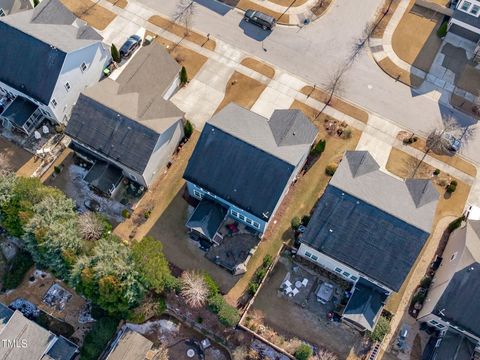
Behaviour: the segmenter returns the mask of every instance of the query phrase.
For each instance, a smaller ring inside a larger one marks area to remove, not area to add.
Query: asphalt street
[[[345,65],[346,59],[350,58],[355,41],[360,38],[367,23],[373,19],[383,0],[335,0],[325,15],[316,21],[301,28],[294,26],[277,26],[273,32],[266,32],[259,28],[242,20],[242,13],[214,0],[196,0],[198,4],[193,20],[193,28],[210,35],[273,64],[310,83],[325,87],[337,71]],[[390,121],[419,134],[425,135],[434,129],[442,127],[442,118],[452,117],[462,124],[472,123],[471,119],[435,100],[430,92],[422,94],[414,92],[410,88],[386,75],[375,63],[369,51],[365,48],[344,75],[339,95]],[[138,0],[142,3],[168,17],[174,14],[177,0]],[[480,165],[480,140],[471,140],[462,148],[462,155]]]

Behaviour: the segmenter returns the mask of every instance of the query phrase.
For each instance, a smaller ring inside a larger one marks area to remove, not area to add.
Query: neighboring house
[[[29,0],[0,0],[0,17],[17,13],[22,11],[34,9],[31,1]]]
[[[480,0],[459,0],[455,8],[453,15],[450,20],[448,25],[449,31],[471,41],[476,42],[480,42]]]
[[[85,90],[80,96],[72,112],[71,118],[65,131],[72,139],[72,146],[75,151],[95,163],[86,176],[86,180],[94,187],[106,195],[111,195],[123,175],[144,187],[148,187],[170,160],[183,136],[183,112],[170,102],[169,98],[179,86],[179,76],[180,66],[160,44],[154,43],[140,49],[116,77],[115,71],[112,76]]]
[[[441,331],[444,335],[458,334],[459,337],[466,337],[468,341],[480,347],[480,220],[467,220],[466,224],[451,234],[442,256],[442,263],[436,272],[422,308],[417,318],[418,321],[425,322]],[[444,336],[442,341],[446,341]],[[448,359],[456,359],[452,357]]]
[[[381,170],[374,158],[366,151],[347,151],[344,157],[326,189],[318,202],[304,234],[300,238],[299,255],[354,284],[353,294],[350,298],[344,313],[344,319],[363,330],[372,330],[382,310],[384,301],[390,293],[399,291],[423,247],[431,231],[439,195],[434,186],[430,180],[408,179],[403,181]]]
[[[318,131],[300,110],[275,110],[269,120],[235,104],[231,103],[209,120],[205,126],[187,166],[184,176],[190,197],[197,200],[199,204],[187,223],[187,227],[198,237],[212,242],[224,219],[228,217],[244,225],[254,233],[263,233],[293,182],[304,165]]]
[[[106,360],[146,360],[144,359],[154,360],[157,352],[153,349],[153,342],[149,340],[142,335],[124,326],[118,333],[115,340],[114,340],[108,353],[103,359]]]
[[[0,303],[0,358],[3,360],[70,360],[76,357],[78,353],[78,347],[74,344],[62,336],[57,336],[34,322],[26,318],[21,312],[12,310]]]
[[[67,123],[73,105],[77,100],[80,93],[87,87],[99,81],[105,67],[111,59],[110,52],[106,45],[102,43],[102,37],[82,20],[78,19],[58,0],[44,0],[36,8],[0,18],[0,52],[1,56],[0,77],[0,122],[4,127],[11,128],[30,134],[46,119],[53,123]]]

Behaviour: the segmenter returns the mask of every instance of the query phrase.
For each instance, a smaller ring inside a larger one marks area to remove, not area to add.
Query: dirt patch
[[[325,151],[309,168],[307,172],[300,176],[296,183],[292,186],[280,206],[270,224],[257,250],[249,263],[247,272],[230,291],[225,298],[232,304],[236,304],[242,296],[254,272],[260,265],[264,256],[268,254],[275,256],[284,242],[290,242],[293,238],[290,224],[292,217],[309,214],[331,178],[325,175],[325,169],[328,164],[341,158],[346,150],[354,150],[360,138],[361,132],[353,128],[351,138],[344,140],[337,137],[329,136],[323,128],[324,117],[318,117],[315,121],[313,120],[318,111],[298,102],[294,102],[290,108],[300,108],[316,125],[319,129],[318,139],[326,139]]]
[[[123,9],[125,9],[128,4],[128,1],[126,0],[106,0],[109,2],[114,5]]]
[[[359,108],[336,97],[333,97],[329,105],[335,109],[345,114],[363,122],[366,123],[368,122],[368,113],[365,111]],[[310,86],[306,86],[301,89],[302,93],[324,103],[328,102],[329,94],[317,88],[314,88]]]
[[[472,164],[463,159],[458,156],[452,156],[440,155],[436,154],[431,150],[428,155],[449,165],[473,177],[475,177],[477,173],[476,167]],[[426,150],[426,139],[417,136],[417,141],[412,143],[411,146],[423,152],[427,151]],[[405,132],[400,132],[397,137],[398,139],[403,140],[407,136],[411,136]]]
[[[155,37],[155,41],[166,48],[178,63],[186,68],[188,77],[190,79],[194,78],[195,76],[208,59],[204,56],[194,51],[184,47],[180,45],[176,45],[176,47],[174,43],[151,32],[147,32],[147,35],[151,35]]]
[[[443,20],[443,16],[430,10],[411,5],[402,18],[395,31],[392,38],[392,43],[393,49],[400,59],[428,73],[442,42],[436,33]]]
[[[257,4],[249,0],[240,0],[236,5],[236,7],[240,9],[245,11],[249,9],[260,11],[273,17],[279,22],[277,23],[282,24],[289,24],[289,15],[287,14],[283,14],[279,13]],[[277,20],[279,19],[280,17],[280,21]]]
[[[208,38],[202,35],[191,30],[187,31],[186,28],[158,15],[156,15],[151,17],[148,21],[153,24],[167,31],[187,40],[197,44],[209,50],[214,50],[216,46],[215,41]]]
[[[377,63],[382,70],[388,75],[395,79],[397,81],[399,81],[408,86],[415,88],[419,87],[423,83],[423,79],[411,74],[410,72],[403,69],[396,65],[390,58],[387,57]]]
[[[26,299],[48,314],[73,326],[75,331],[72,337],[79,340],[81,344],[86,333],[91,325],[79,323],[79,316],[86,306],[86,301],[71,288],[66,285],[63,281],[57,279],[52,275],[48,273],[41,273],[45,276],[35,276],[35,279],[32,283],[30,280],[33,275],[35,270],[32,268],[19,286],[15,289],[4,294],[0,295],[0,302],[8,305],[16,299],[21,298]],[[72,296],[65,305],[63,310],[52,307],[43,302],[43,298],[45,294],[53,284],[57,284],[69,292]]]
[[[225,92],[225,96],[215,112],[218,112],[231,102],[233,102],[249,110],[255,103],[263,91],[265,90],[266,86],[257,80],[254,79],[235,71],[228,81]]]
[[[269,78],[273,78],[275,74],[275,70],[270,66],[262,62],[252,58],[247,57],[241,61],[241,64]]]
[[[0,169],[8,170],[13,171],[17,171],[26,165],[33,156],[33,155],[15,144],[0,136]],[[38,160],[38,165],[32,169],[30,174],[26,174],[28,177],[38,166],[40,162]]]
[[[78,17],[87,22],[91,26],[99,30],[103,30],[115,19],[116,15],[113,13],[94,2],[89,0],[60,0],[64,5]]]

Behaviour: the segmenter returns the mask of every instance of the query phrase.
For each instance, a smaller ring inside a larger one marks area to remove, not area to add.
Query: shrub
[[[253,295],[257,292],[259,287],[259,283],[256,281],[253,280],[249,283],[248,288],[248,292],[252,295]]]
[[[307,360],[311,357],[313,353],[311,348],[309,345],[305,344],[300,344],[295,351],[294,355],[297,360]]]
[[[144,218],[147,219],[149,218],[151,214],[151,210],[148,210],[144,212]]]
[[[434,176],[438,176],[440,174],[440,170],[439,169],[435,169],[433,173]]]
[[[389,333],[390,329],[390,322],[383,316],[381,316],[378,321],[373,331],[369,335],[370,339],[375,342],[381,342],[388,333]]]
[[[346,129],[342,131],[341,138],[344,139],[350,139],[352,135],[352,130],[350,128],[346,128]]]
[[[209,294],[208,296],[210,297],[219,294],[220,290],[218,285],[215,281],[209,274],[205,273],[203,274],[204,278],[204,281],[208,289]]]
[[[218,313],[219,320],[222,324],[226,326],[231,327],[235,326],[239,321],[240,320],[240,316],[238,310],[234,307],[226,303],[221,308],[219,312]]]
[[[188,76],[187,71],[185,67],[186,66],[182,66],[180,73],[180,81],[182,85],[185,85],[188,81]]]
[[[456,191],[456,185],[455,185],[451,183],[447,186],[446,191],[446,192],[451,194],[452,193]]]
[[[310,153],[313,156],[317,156],[321,155],[324,151],[325,150],[326,142],[323,138],[322,140],[319,140],[315,146],[312,149]]]
[[[413,304],[420,303],[422,304],[425,300],[426,296],[426,293],[422,291],[419,291],[413,296],[412,301]]]
[[[19,251],[15,257],[12,261],[10,265],[10,270],[5,273],[3,279],[3,287],[8,290],[9,289],[14,289],[19,286],[28,270],[34,265],[31,255],[25,251]]]
[[[131,215],[129,211],[127,210],[129,209],[123,209],[121,213],[122,217],[126,219],[129,218],[130,218]]]
[[[273,259],[271,255],[268,254],[264,256],[262,264],[263,267],[267,268],[273,263]]]
[[[450,183],[450,184],[455,186],[455,188],[458,184],[459,183],[455,180],[452,180]]]
[[[54,171],[57,175],[58,174],[61,172],[61,168],[58,166],[54,166]]]
[[[80,354],[82,360],[96,360],[99,356],[105,347],[108,342],[113,336],[117,328],[118,320],[110,317],[104,317],[97,320],[94,324],[91,331],[86,335],[84,343]]]
[[[219,293],[208,298],[208,306],[211,311],[217,314],[224,305],[225,304],[225,300],[221,294]]]
[[[301,222],[303,226],[307,226],[309,222],[311,217],[309,216],[311,215],[304,215],[301,220]]]
[[[193,126],[190,121],[187,120],[184,125],[184,136],[188,139],[190,138],[193,132]]]
[[[121,61],[121,56],[117,48],[114,44],[112,44],[111,49],[111,55],[113,60],[118,63],[119,62]]]
[[[425,277],[421,280],[420,285],[423,289],[424,288],[428,289],[430,287],[432,280],[432,278],[427,276]]]
[[[159,297],[157,302],[156,311],[156,315],[159,316],[165,312],[167,308],[166,301],[164,297]]]
[[[466,217],[462,216],[452,221],[448,226],[448,230],[451,231],[452,231],[460,227],[462,223],[465,218]]]
[[[301,224],[301,219],[298,217],[293,217],[291,221],[291,225],[292,229],[297,230],[298,228]]]
[[[437,32],[437,36],[441,38],[445,37],[447,33],[448,29],[448,22],[446,21],[441,24],[442,25],[438,28]]]
[[[333,163],[328,165],[327,166],[325,169],[325,174],[329,176],[333,176],[335,173],[338,166],[338,165]]]

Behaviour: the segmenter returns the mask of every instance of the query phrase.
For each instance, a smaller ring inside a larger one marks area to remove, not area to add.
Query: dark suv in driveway
[[[131,35],[127,40],[122,46],[120,49],[120,54],[122,58],[128,58],[140,45],[142,40],[140,36],[136,35]]]
[[[274,26],[275,26],[276,22],[275,18],[266,14],[255,10],[250,9],[245,12],[244,19],[246,22],[250,22],[258,26],[263,28],[265,30],[273,30]]]

